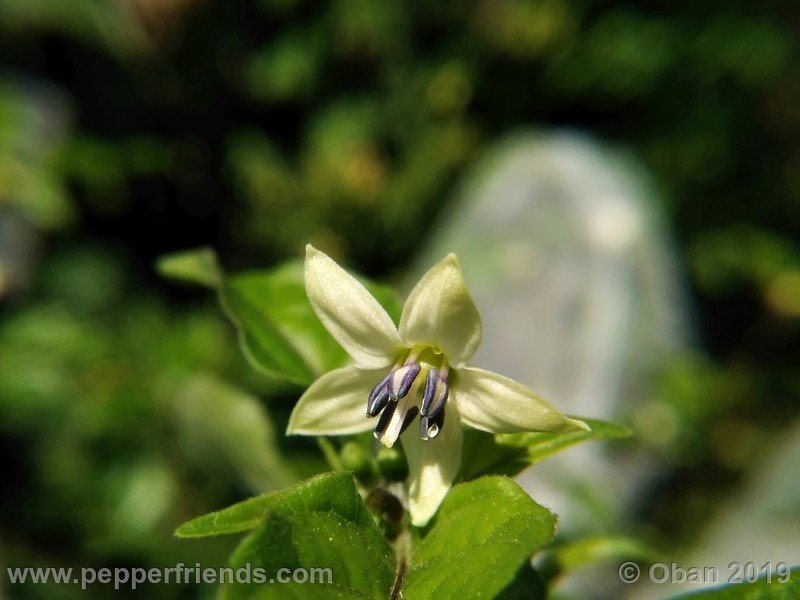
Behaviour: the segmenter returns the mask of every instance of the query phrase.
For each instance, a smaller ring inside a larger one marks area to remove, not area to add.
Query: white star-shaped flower
[[[434,266],[420,279],[405,301],[398,328],[376,299],[356,280],[325,254],[310,245],[306,246],[305,285],[310,303],[325,327],[353,359],[353,365],[331,371],[314,382],[302,396],[290,417],[287,434],[330,435],[354,434],[374,428],[376,437],[389,448],[400,438],[409,466],[408,495],[412,524],[423,527],[435,513],[459,470],[462,454],[462,423],[485,432],[506,433],[525,431],[561,432],[588,428],[584,423],[567,417],[521,383],[489,371],[465,365],[479,346],[482,334],[481,317],[466,287],[456,255],[450,254]],[[410,427],[419,414],[419,427]]]

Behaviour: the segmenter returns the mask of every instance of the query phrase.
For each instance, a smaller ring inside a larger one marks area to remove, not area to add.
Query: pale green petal
[[[400,336],[409,343],[437,346],[446,353],[451,364],[456,365],[464,363],[473,355],[480,343],[482,332],[480,315],[467,288],[457,259],[454,254],[449,254],[426,273],[414,287],[404,305],[399,326]]]
[[[386,374],[384,370],[363,371],[351,365],[327,373],[315,381],[300,398],[291,415],[286,433],[291,434],[330,435],[359,433],[375,427],[374,419],[368,419],[366,415],[367,402],[370,391]]]
[[[439,435],[435,438],[426,442],[421,439],[419,433],[419,421],[415,421],[401,437],[409,468],[409,508],[413,524],[420,527],[426,525],[435,513],[452,484],[460,468],[463,438],[457,407],[448,404],[444,425]]]
[[[585,423],[566,417],[548,402],[519,382],[492,372],[470,367],[457,369],[453,386],[454,392],[451,396],[459,408],[463,422],[474,428],[493,433],[511,433],[525,431],[535,431],[558,432],[589,429]]]
[[[374,297],[354,278],[323,252],[306,245],[305,286],[310,303],[323,325],[350,355],[357,366],[367,369],[378,368],[390,364],[401,342],[392,319]]]

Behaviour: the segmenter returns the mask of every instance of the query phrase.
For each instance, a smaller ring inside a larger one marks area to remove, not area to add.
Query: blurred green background
[[[595,0],[341,1],[267,0],[0,0],[0,444],[3,472],[0,500],[0,563],[13,565],[144,566],[223,562],[229,542],[179,543],[171,537],[175,527],[189,518],[325,468],[313,441],[284,439],[281,433],[300,388],[268,380],[249,369],[236,346],[235,336],[210,295],[163,281],[153,270],[157,256],[202,244],[214,246],[229,270],[265,267],[299,256],[308,241],[376,280],[399,281],[470,166],[494,140],[523,126],[566,126],[586,131],[638,156],[650,171],[677,241],[678,259],[687,273],[701,352],[666,364],[655,394],[641,402],[677,413],[676,434],[666,439],[642,427],[636,442],[666,467],[663,477],[642,494],[637,518],[650,540],[663,548],[691,546],[698,529],[756,466],[770,440],[800,414],[800,134],[800,7],[796,2],[694,1],[631,3]],[[104,588],[5,588],[12,597],[107,597]],[[211,597],[211,586],[160,586],[151,593],[166,598]],[[635,413],[619,419],[636,425]]]

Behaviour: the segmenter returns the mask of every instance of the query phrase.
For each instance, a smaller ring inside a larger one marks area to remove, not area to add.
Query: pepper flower
[[[408,496],[412,524],[423,527],[434,515],[461,467],[463,433],[460,424],[491,433],[509,433],[525,431],[563,432],[589,428],[582,422],[570,419],[524,385],[502,375],[465,365],[478,348],[482,335],[481,317],[468,291],[456,256],[451,253],[431,268],[412,289],[404,305],[398,327],[366,288],[324,253],[307,244],[305,266],[305,286],[310,303],[321,322],[352,358],[353,364],[324,374],[303,393],[291,416],[286,434],[329,435],[356,434],[373,428],[375,437],[390,448],[400,438],[409,465]]]

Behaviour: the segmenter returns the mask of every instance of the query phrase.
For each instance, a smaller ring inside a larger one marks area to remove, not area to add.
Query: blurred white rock
[[[484,322],[483,343],[471,363],[523,381],[568,414],[625,421],[629,409],[642,399],[652,369],[687,342],[689,329],[681,275],[670,242],[670,236],[642,169],[629,157],[585,135],[570,132],[520,134],[499,143],[477,166],[433,229],[409,279],[411,283],[430,264],[450,251],[457,253]],[[548,506],[561,516],[561,531],[598,532],[624,512],[647,469],[641,456],[608,458],[598,444],[584,444],[547,460],[519,477],[522,484],[536,500]]]

